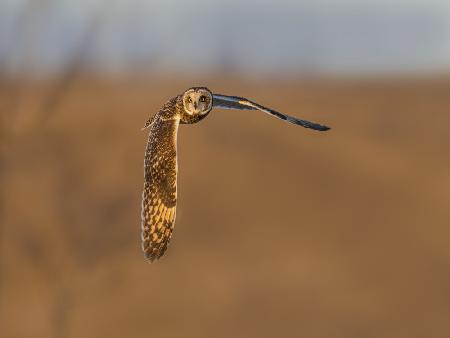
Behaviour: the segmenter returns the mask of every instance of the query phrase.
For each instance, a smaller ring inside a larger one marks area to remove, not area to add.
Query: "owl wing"
[[[308,128],[319,131],[325,131],[330,129],[329,127],[315,123],[304,120],[299,119],[276,111],[258,104],[249,100],[245,98],[233,96],[229,96],[220,94],[213,94],[213,107],[228,109],[249,110],[259,110],[283,120],[293,124],[299,125],[305,128]]]
[[[157,116],[153,121],[151,125],[145,156],[144,165],[145,179],[142,204],[142,232],[141,236],[142,240],[142,247],[145,256],[148,260],[153,261],[161,257],[165,252],[171,238],[175,222],[177,191],[177,133],[179,122],[179,118],[169,119],[164,119]]]

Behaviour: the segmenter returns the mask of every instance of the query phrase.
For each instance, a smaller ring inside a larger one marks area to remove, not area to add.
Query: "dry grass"
[[[0,317],[1,337],[335,337],[448,337],[450,333],[450,253],[449,240],[450,162],[450,80],[374,82],[309,81],[246,81],[236,78],[201,81],[217,92],[247,96],[279,110],[333,126],[332,132],[321,134],[291,126],[257,112],[215,111],[201,124],[181,127],[179,137],[179,205],[175,235],[166,256],[153,266],[144,262],[139,243],[140,203],[146,133],[139,131],[149,114],[157,110],[168,97],[200,82],[187,79],[167,81],[77,79],[53,113],[43,120],[36,114],[50,88],[40,84],[28,84],[22,92],[14,119],[2,117],[8,130],[8,140],[2,139],[2,212]]]

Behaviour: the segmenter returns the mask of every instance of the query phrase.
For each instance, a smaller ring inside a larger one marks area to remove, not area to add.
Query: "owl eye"
[[[191,97],[188,97],[187,100],[188,103],[191,103],[192,101]]]
[[[200,98],[200,102],[206,102],[206,96],[201,96]]]

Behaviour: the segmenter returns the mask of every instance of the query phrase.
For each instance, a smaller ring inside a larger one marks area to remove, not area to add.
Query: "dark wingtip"
[[[286,120],[291,123],[302,126],[302,127],[312,129],[318,131],[326,131],[331,129],[331,128],[325,125],[322,125],[315,123],[310,122],[305,120],[301,120],[293,117],[287,116],[286,115]]]
[[[144,257],[145,259],[148,263],[152,263],[156,261],[160,258],[159,256],[154,253],[156,252],[144,252]]]
[[[318,131],[327,131],[331,129],[330,127],[323,125],[318,125],[318,127],[316,128],[312,128]]]

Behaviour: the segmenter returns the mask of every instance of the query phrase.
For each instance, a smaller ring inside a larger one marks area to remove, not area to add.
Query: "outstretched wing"
[[[229,96],[220,94],[213,94],[213,107],[228,109],[249,110],[259,110],[283,120],[293,124],[299,125],[303,127],[313,129],[313,130],[324,131],[331,129],[326,126],[304,120],[298,119],[294,117],[281,113],[258,104],[249,100],[245,98],[233,96]]]
[[[177,192],[177,156],[176,152],[177,142],[177,131],[180,119],[176,118],[166,120],[160,117],[156,116],[151,125],[145,156],[144,166],[145,178],[142,205],[142,247],[145,257],[151,261],[160,258],[166,250],[172,235],[175,221]]]

